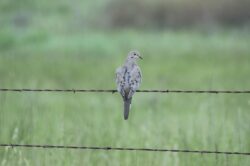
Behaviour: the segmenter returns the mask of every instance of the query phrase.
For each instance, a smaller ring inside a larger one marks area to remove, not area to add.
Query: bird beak
[[[142,56],[139,56],[140,59],[143,59]]]

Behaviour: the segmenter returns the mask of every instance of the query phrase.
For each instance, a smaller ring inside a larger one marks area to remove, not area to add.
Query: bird
[[[136,51],[130,51],[127,56],[125,63],[120,67],[117,68],[115,74],[116,72],[116,78],[117,90],[121,95],[123,99],[124,105],[124,119],[127,120],[128,118],[131,105],[132,98],[134,94],[139,87],[142,81],[142,75],[140,67],[137,64],[137,60],[139,59],[143,59],[139,52],[140,51],[134,50]]]

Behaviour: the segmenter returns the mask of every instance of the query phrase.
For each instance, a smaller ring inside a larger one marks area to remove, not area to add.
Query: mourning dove
[[[126,60],[123,66],[117,68],[116,73],[116,78],[117,90],[121,95],[123,99],[124,103],[124,119],[127,120],[129,115],[130,108],[132,97],[136,91],[139,87],[142,79],[141,71],[139,67],[136,62],[139,58],[142,59],[139,52],[137,51],[133,51],[129,52]]]

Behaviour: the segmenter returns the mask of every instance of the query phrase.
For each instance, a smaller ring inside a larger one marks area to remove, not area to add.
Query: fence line
[[[240,155],[249,156],[250,154],[250,152],[245,152],[221,151],[200,150],[189,150],[171,149],[164,149],[146,148],[131,148],[113,147],[107,147],[89,146],[75,146],[57,145],[43,145],[25,144],[0,144],[0,147],[9,147],[13,148],[15,147],[30,148],[34,148],[53,149],[69,149],[88,150],[97,150],[116,151],[136,151],[155,152],[163,152],[182,153],[186,153],[211,154],[215,154],[234,155]]]
[[[116,93],[117,91],[118,90],[110,89],[70,89],[35,89],[23,88],[19,89],[13,88],[15,89],[7,88],[0,88],[0,92],[62,92],[81,93],[91,92],[108,93]],[[148,93],[202,93],[219,94],[223,93],[226,94],[250,94],[250,90],[171,90],[167,89],[165,90],[138,90],[135,92]]]

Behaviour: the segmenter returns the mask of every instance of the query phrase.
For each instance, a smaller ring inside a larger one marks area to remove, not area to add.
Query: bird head
[[[127,60],[130,61],[135,61],[139,59],[143,59],[141,55],[140,57],[140,53],[137,51],[130,51],[128,54]]]

